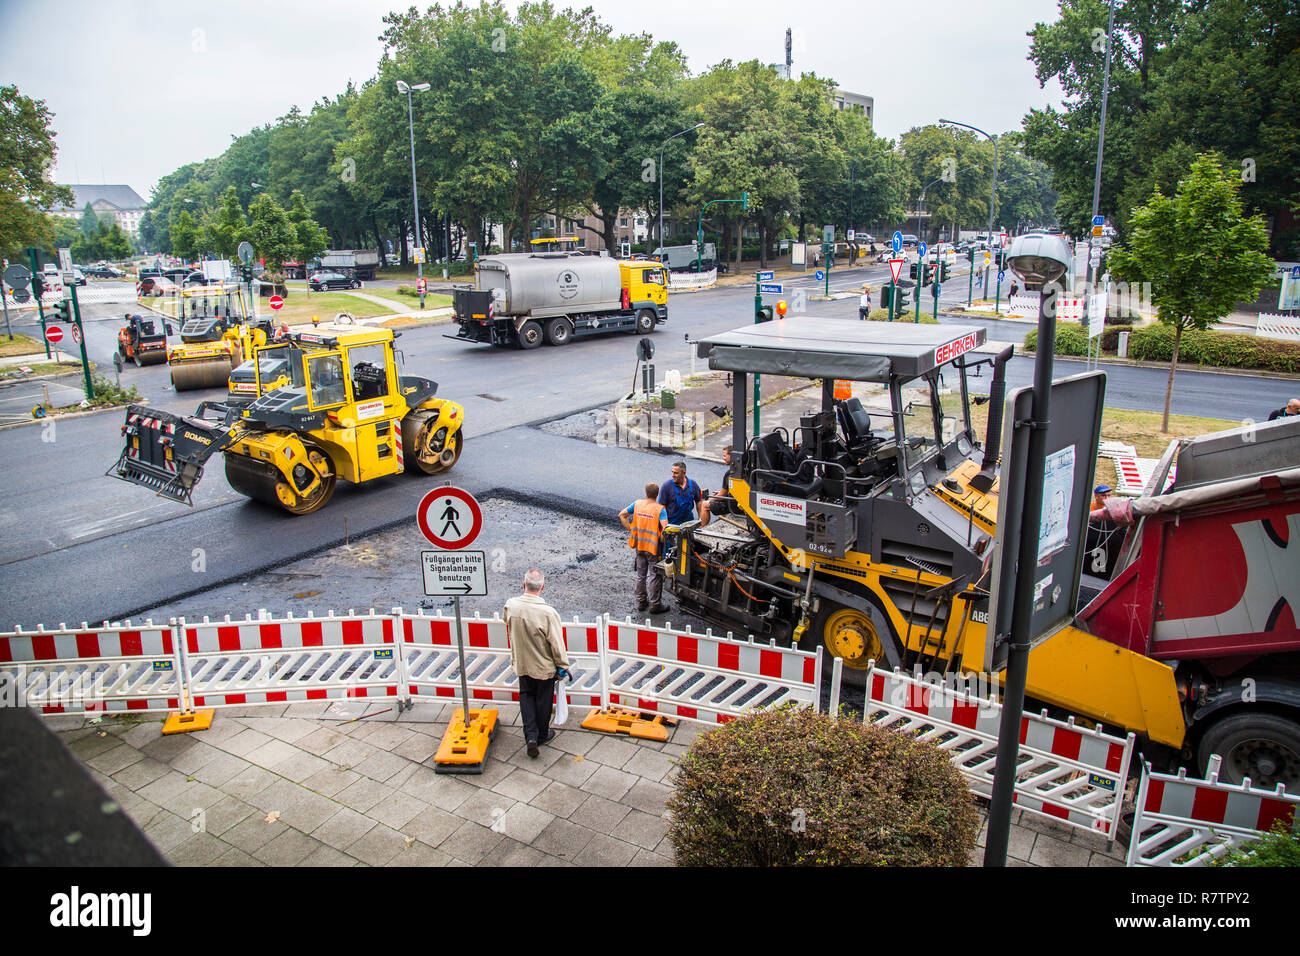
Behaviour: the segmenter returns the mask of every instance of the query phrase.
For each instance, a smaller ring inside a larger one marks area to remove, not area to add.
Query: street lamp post
[[[1084,302],[1084,326],[1089,329],[1091,321],[1090,311],[1094,280],[1093,253],[1093,223],[1099,214],[1099,201],[1109,87],[1109,78],[1112,54],[1114,15],[1114,0],[1110,0],[1103,89],[1095,169],[1092,214],[1089,224]],[[1089,339],[1089,354],[1091,354],[1091,339]],[[1100,339],[1098,345],[1098,357],[1100,350]]]
[[[399,79],[396,84],[398,92],[406,94],[408,101],[408,116],[410,135],[411,162],[414,206],[417,259],[417,286],[421,311],[425,306],[425,298],[422,269],[422,241],[420,229],[420,220],[414,146],[412,91],[428,91],[432,84],[424,83],[410,85]]]
[[[994,215],[994,207],[996,194],[998,163],[998,146],[996,138],[985,131],[971,125],[941,118],[940,124],[945,124],[959,126],[970,129],[983,135],[992,142],[995,155],[993,174],[993,182],[990,200],[988,234],[990,251],[992,248],[992,234]],[[989,270],[985,269],[983,293],[985,300],[987,297],[987,289],[989,282]]]
[[[705,123],[701,122],[692,127],[678,132],[669,137],[661,145],[660,158],[656,173],[659,183],[659,206],[658,210],[659,228],[659,244],[661,251],[665,245],[663,233],[663,179],[664,149],[671,140],[703,127]]]

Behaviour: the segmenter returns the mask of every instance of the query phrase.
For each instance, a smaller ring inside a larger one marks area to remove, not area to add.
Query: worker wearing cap
[[[1094,489],[1094,495],[1092,505],[1092,510],[1104,509],[1106,500],[1112,495],[1113,489],[1109,486],[1105,484],[1099,484]]]

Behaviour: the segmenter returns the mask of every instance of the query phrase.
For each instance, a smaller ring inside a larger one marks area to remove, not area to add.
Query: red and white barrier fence
[[[1218,781],[1218,758],[1212,756],[1208,779],[1189,779],[1182,770],[1176,776],[1153,773],[1147,763],[1143,767],[1126,866],[1167,866],[1206,867],[1236,847],[1269,831],[1278,821],[1288,824],[1292,832],[1300,832],[1300,795],[1290,795],[1280,783],[1274,792],[1251,787],[1249,778],[1236,786]]]
[[[284,703],[343,698],[392,697],[399,695],[400,681],[392,615],[358,614],[350,610],[346,616],[272,618],[263,611],[239,621],[211,622],[207,617],[195,625],[179,620],[186,680],[195,709],[261,703]]]
[[[1023,715],[1013,803],[1020,809],[1113,839],[1121,814],[1125,783],[1135,741],[1133,733],[1123,739],[1049,717],[1045,713]],[[868,671],[863,720],[909,733],[946,751],[974,793],[991,797],[1002,704],[993,699],[982,697],[902,672],[879,669],[872,665]]]
[[[46,714],[164,711],[181,707],[183,679],[173,628],[148,621],[143,625],[120,624],[71,628],[61,624],[58,629],[16,630],[0,634],[0,694],[5,704],[38,707]]]
[[[702,723],[721,724],[751,710],[776,706],[790,701],[819,709],[822,659],[820,653],[767,644],[716,637],[708,631],[701,635],[685,630],[607,621],[606,668],[610,703],[645,712],[676,717]]]

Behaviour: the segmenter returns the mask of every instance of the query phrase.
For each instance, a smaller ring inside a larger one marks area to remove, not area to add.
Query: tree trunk
[[[407,233],[407,223],[403,220],[399,220],[400,259],[402,268],[408,267],[410,263]]]
[[[768,225],[767,218],[765,215],[760,221],[760,232],[759,269],[766,269],[767,265],[768,233]]]
[[[736,267],[735,271],[740,272],[743,257],[743,218],[737,221],[737,226]]]
[[[1183,327],[1181,320],[1176,328],[1166,393],[1162,423],[1162,432],[1167,434],[1169,430],[1169,420],[1174,378],[1179,355],[1179,348]]]

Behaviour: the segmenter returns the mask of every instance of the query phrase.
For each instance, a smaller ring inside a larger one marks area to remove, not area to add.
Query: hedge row
[[[889,321],[889,309],[882,308],[872,311],[868,316],[869,321]],[[894,322],[910,322],[915,323],[915,310],[914,305],[902,314],[895,314]],[[932,315],[922,311],[920,317],[920,324],[938,324],[937,320]]]
[[[1250,369],[1273,372],[1300,373],[1300,344],[1273,340],[1246,334],[1188,330],[1182,334],[1179,351],[1179,362],[1213,367]],[[1175,330],[1161,323],[1129,332],[1128,358],[1142,361],[1171,362]],[[1055,354],[1077,356],[1087,355],[1088,339],[1083,326],[1073,323],[1057,323]],[[1120,328],[1106,328],[1101,335],[1101,352],[1107,354],[1116,354]],[[1037,333],[1035,329],[1027,334],[1024,347],[1030,351],[1035,350]]]

